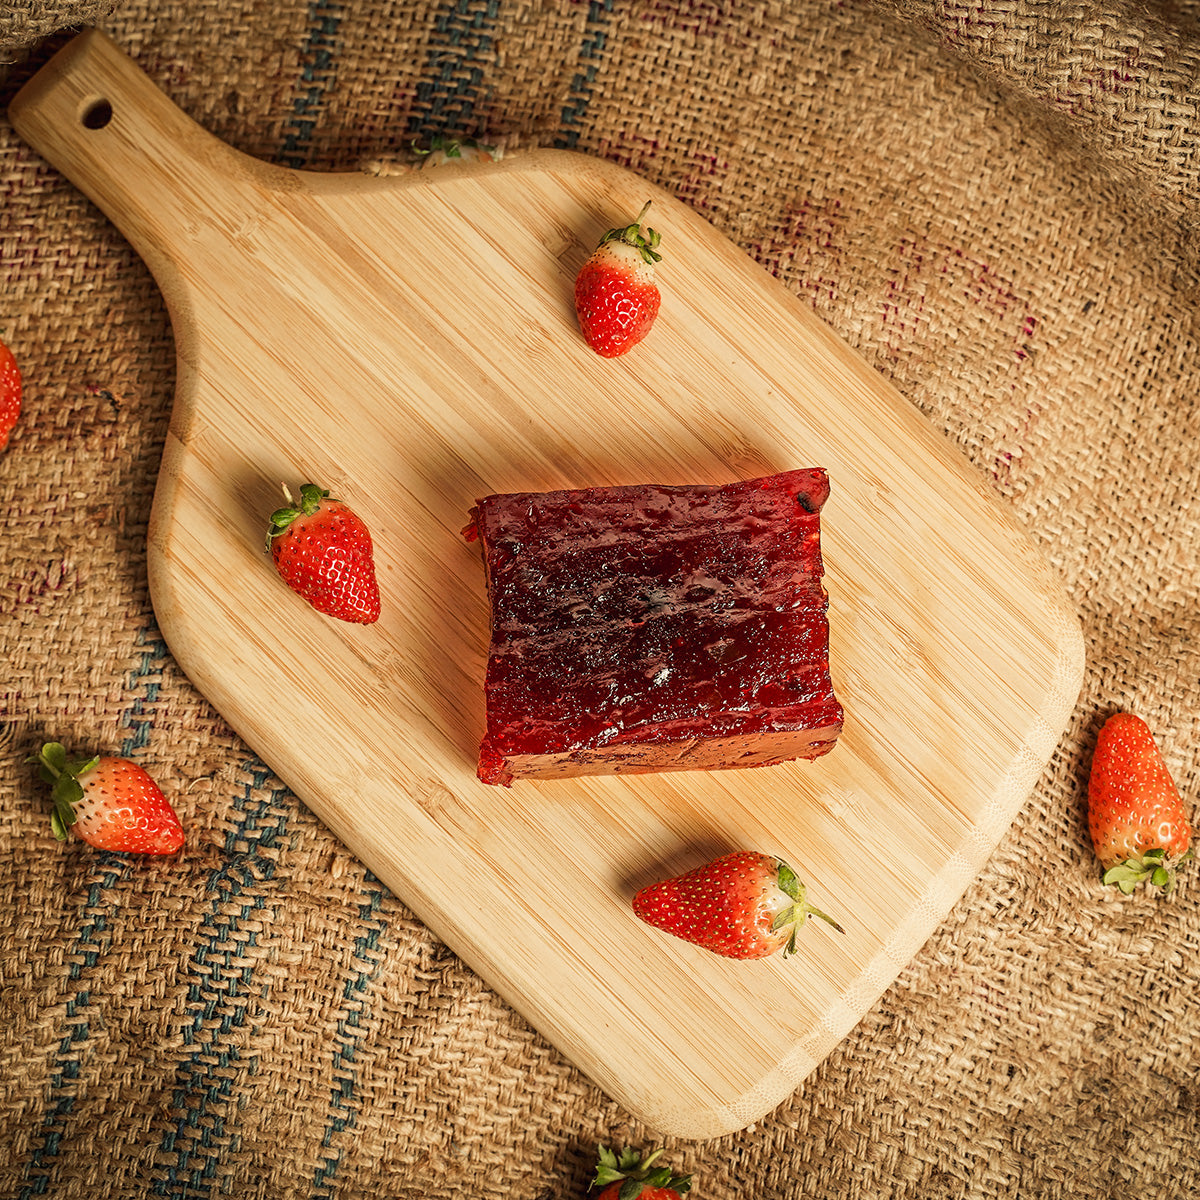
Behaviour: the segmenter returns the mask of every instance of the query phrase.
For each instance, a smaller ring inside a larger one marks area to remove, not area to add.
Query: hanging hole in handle
[[[100,130],[109,124],[113,116],[113,111],[111,103],[102,97],[88,103],[82,111],[80,119],[84,127],[90,130]]]

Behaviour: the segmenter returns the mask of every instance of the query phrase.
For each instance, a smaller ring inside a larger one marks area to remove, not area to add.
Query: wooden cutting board
[[[71,42],[20,92],[9,113],[19,133],[104,210],[149,264],[166,298],[178,346],[178,389],[151,521],[149,571],[156,616],[177,662],[229,722],[341,839],[492,987],[601,1087],[660,1133],[704,1140],[746,1126],[779,1104],[861,1019],[953,906],[1027,799],[1066,725],[1082,680],[1082,637],[1076,617],[1025,536],[954,447],[781,285],[682,203],[626,170],[573,153],[543,151],[389,177],[291,172],[242,157],[193,124],[106,38],[92,31]],[[487,612],[479,552],[459,535],[475,498],[494,492],[639,482],[718,482],[814,464],[828,469],[834,492],[823,513],[833,677],[848,718],[838,748],[823,760],[758,770],[482,786],[474,775],[482,728]],[[786,857],[846,934],[810,924],[794,958],[737,964],[638,923],[628,903],[637,886],[737,847]],[[320,617],[284,588],[263,552],[264,529],[281,487],[320,480],[359,511],[375,534],[384,610],[378,625],[358,628]],[[649,339],[622,360],[601,360],[581,343],[571,303],[573,276],[602,231],[631,218],[648,198],[663,241],[663,310]]]

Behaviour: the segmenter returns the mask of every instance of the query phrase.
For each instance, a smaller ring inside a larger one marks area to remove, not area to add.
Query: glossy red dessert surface
[[[487,783],[588,774],[755,766],[826,753],[840,732],[843,714],[831,684],[819,521],[830,486],[825,471],[810,468],[725,485],[608,487],[490,496],[477,502],[469,532],[482,546],[493,623],[485,685],[487,725],[479,756],[478,775]]]

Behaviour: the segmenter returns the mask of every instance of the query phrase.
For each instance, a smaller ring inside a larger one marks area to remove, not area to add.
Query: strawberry
[[[0,450],[4,450],[8,443],[10,434],[16,423],[20,412],[22,392],[22,381],[21,374],[15,359],[8,347],[0,341]]]
[[[300,487],[300,500],[295,502],[285,485],[284,493],[289,505],[272,513],[266,546],[282,579],[297,593],[321,613],[349,622],[371,624],[380,616],[380,598],[375,571],[372,540],[366,525],[340,500],[329,498],[329,492],[309,482]]]
[[[589,346],[603,357],[615,357],[624,354],[645,337],[658,314],[661,296],[654,280],[654,266],[663,257],[656,251],[661,239],[659,233],[651,228],[642,233],[641,222],[650,205],[648,201],[632,224],[608,230],[577,275],[574,292],[577,315],[582,333]]]
[[[143,768],[122,757],[99,757],[71,761],[60,743],[46,743],[34,761],[39,762],[43,778],[52,785],[53,810],[50,822],[58,840],[66,840],[68,827],[93,847],[117,852],[166,855],[176,853],[184,844],[184,834],[177,816],[159,787]]]
[[[742,851],[726,855],[682,875],[643,888],[633,897],[633,912],[645,922],[716,953],[738,959],[763,958],[783,948],[785,957],[795,950],[796,933],[811,913],[843,932],[835,920],[806,901],[806,888],[789,865],[780,859],[756,852]]]
[[[472,137],[458,138],[442,135],[432,137],[429,149],[422,149],[414,142],[413,151],[421,160],[419,166],[423,169],[458,160],[465,161],[492,162],[503,157],[503,149],[496,145],[485,144]]]
[[[676,1200],[690,1189],[692,1176],[676,1176],[667,1168],[653,1165],[663,1152],[661,1148],[643,1156],[635,1150],[624,1149],[618,1154],[604,1147],[599,1147],[596,1175],[589,1187],[602,1187],[596,1200]]]
[[[1174,886],[1174,868],[1191,856],[1191,828],[1180,794],[1146,723],[1131,713],[1117,713],[1107,720],[1100,731],[1091,768],[1088,789],[1089,828],[1095,851],[1104,869],[1103,883],[1116,885],[1128,895],[1145,879],[1169,892]]]

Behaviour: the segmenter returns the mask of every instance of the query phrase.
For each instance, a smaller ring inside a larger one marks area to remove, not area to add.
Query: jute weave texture
[[[1060,573],[1084,623],[1089,665],[1079,705],[1048,771],[978,880],[871,1013],[789,1100],[751,1129],[711,1142],[667,1145],[704,1200],[1188,1197],[1200,1146],[1200,882],[1185,870],[1172,898],[1121,897],[1100,887],[1085,828],[1084,785],[1097,727],[1112,709],[1134,709],[1150,722],[1189,804],[1200,794],[1200,385],[1195,318],[1200,291],[1200,5],[1109,0],[886,0],[812,3],[622,0],[5,1],[0,9],[0,99],[6,100],[71,29],[98,23],[198,122],[247,154],[310,169],[382,169],[437,133],[578,149],[625,165],[673,191],[777,275],[956,443]],[[163,302],[145,268],[107,220],[0,122],[0,332],[27,376],[25,410],[0,465],[0,1191],[12,1197],[582,1198],[596,1142],[652,1144],[655,1138],[555,1053],[367,872],[237,738],[177,669],[155,624],[146,584],[145,530],[174,387],[174,343]],[[137,862],[54,841],[27,756],[48,738],[136,756],[171,792],[190,835],[183,862]]]

